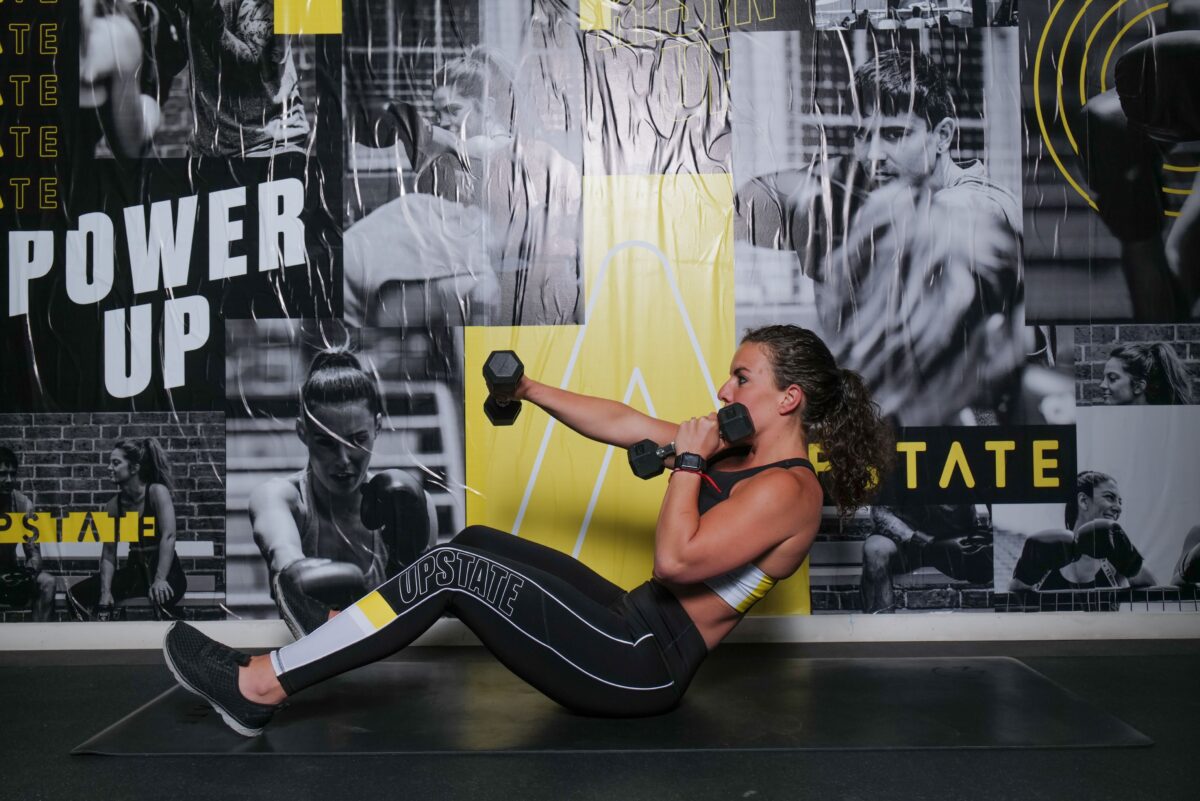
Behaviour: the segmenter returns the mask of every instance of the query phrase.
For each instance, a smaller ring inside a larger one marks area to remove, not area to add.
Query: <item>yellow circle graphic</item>
[[[1065,20],[1067,0],[1056,0],[1040,34],[1035,52],[1032,79],[1036,119],[1042,140],[1053,163],[1070,186],[1096,211],[1097,207],[1095,200],[1066,166],[1055,147],[1047,121],[1050,116],[1061,128],[1074,154],[1079,154],[1079,146],[1070,125],[1065,90],[1070,79],[1065,70],[1069,49],[1081,40],[1083,44],[1077,78],[1079,109],[1089,101],[1087,74],[1088,61],[1094,47],[1098,51],[1103,47],[1098,86],[1092,97],[1107,91],[1109,71],[1122,39],[1139,24],[1150,24],[1151,16],[1166,11],[1168,4],[1164,2],[1145,8],[1113,33],[1108,23],[1130,0],[1114,0],[1090,29],[1081,24],[1087,11],[1093,6],[1095,0],[1083,0],[1067,27],[1056,53],[1057,59],[1053,61],[1052,29],[1062,13]],[[1055,72],[1055,96],[1052,108],[1043,108],[1042,73],[1044,65]],[[1200,173],[1200,166],[1186,166],[1163,164],[1163,170],[1175,173]],[[1175,195],[1190,194],[1190,190],[1163,187],[1164,192]],[[1176,217],[1179,212],[1165,211],[1165,216]]]

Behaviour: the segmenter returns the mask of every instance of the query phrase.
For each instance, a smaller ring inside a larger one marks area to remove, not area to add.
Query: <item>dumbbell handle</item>
[[[628,454],[631,468],[638,477],[648,479],[661,474],[665,466],[665,460],[677,454],[674,441],[661,446],[648,439],[639,442],[630,447]],[[753,433],[753,425],[744,406],[737,404],[732,404],[719,411],[718,418],[722,437],[730,444],[746,438]]]

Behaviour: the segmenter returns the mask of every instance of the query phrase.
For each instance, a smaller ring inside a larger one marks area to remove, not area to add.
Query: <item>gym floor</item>
[[[0,770],[0,800],[111,798],[135,800],[238,798],[285,799],[456,799],[522,801],[553,799],[817,799],[828,801],[1036,799],[1196,799],[1198,795],[1196,735],[1200,716],[1200,640],[1130,640],[1095,642],[920,643],[724,646],[746,657],[821,657],[1012,656],[1155,739],[1152,747],[1087,749],[589,753],[331,756],[189,757],[128,758],[69,755],[73,747],[174,685],[158,651],[0,653],[0,706],[3,710],[5,741]],[[404,659],[456,660],[469,656],[463,648],[412,648]]]

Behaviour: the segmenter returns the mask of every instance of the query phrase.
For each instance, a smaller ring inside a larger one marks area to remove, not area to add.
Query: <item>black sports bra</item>
[[[701,481],[698,503],[699,513],[703,515],[718,503],[728,498],[734,486],[741,481],[765,470],[777,467],[786,468],[803,466],[817,474],[811,462],[805,458],[795,457],[755,467],[734,471],[712,471],[705,473],[713,482]]]

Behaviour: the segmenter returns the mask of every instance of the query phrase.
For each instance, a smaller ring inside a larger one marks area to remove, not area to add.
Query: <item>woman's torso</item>
[[[155,484],[146,485],[143,495],[136,502],[126,498],[119,492],[110,502],[110,512],[119,520],[129,513],[135,513],[140,517],[148,517],[157,519],[159,515],[152,494]],[[154,538],[139,539],[131,543],[127,557],[132,561],[147,561],[152,567],[156,561],[159,544],[159,539],[156,525],[156,534]]]
[[[710,469],[709,473],[721,489],[723,498],[701,498],[701,514],[732,495],[744,481],[769,470],[785,470],[797,480],[797,498],[814,491],[820,494],[820,488],[810,463],[800,457],[761,465],[744,465],[745,455],[736,450],[718,456],[712,465],[723,469]],[[710,650],[734,628],[743,616],[703,582],[692,584],[667,584],[697,627]],[[773,580],[783,580],[798,570],[808,552],[812,532],[800,529],[750,562]],[[715,490],[705,489],[704,494],[712,495]]]
[[[386,555],[380,530],[369,530],[362,524],[356,508],[343,517],[334,519],[328,514],[318,510],[312,489],[312,477],[306,469],[287,478],[299,494],[299,503],[292,511],[300,537],[302,551],[306,557],[326,558],[355,564],[362,570],[370,586],[378,586],[385,578]]]

